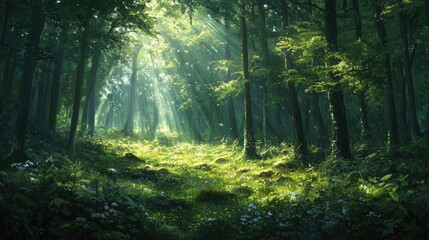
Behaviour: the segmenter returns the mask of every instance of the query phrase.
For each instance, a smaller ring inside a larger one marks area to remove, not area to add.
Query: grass
[[[0,212],[4,217],[1,223],[0,236],[30,238],[46,237],[72,239],[282,239],[399,239],[425,236],[428,230],[429,200],[427,157],[428,150],[424,140],[403,148],[401,157],[393,159],[384,150],[360,145],[355,147],[357,157],[352,162],[332,157],[325,158],[322,149],[312,148],[310,155],[304,159],[295,159],[293,146],[284,144],[259,149],[264,158],[260,160],[242,159],[241,146],[224,144],[218,145],[182,143],[172,143],[166,139],[162,141],[149,141],[118,135],[108,135],[103,137],[84,140],[78,144],[76,158],[70,161],[62,152],[60,140],[57,145],[41,142],[42,147],[28,151],[34,166],[16,165],[1,172]]]

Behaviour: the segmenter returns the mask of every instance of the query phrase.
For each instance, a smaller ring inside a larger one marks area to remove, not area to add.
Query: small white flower
[[[118,203],[117,205],[114,201],[112,204],[111,202],[111,206],[114,207],[118,207]]]
[[[53,157],[52,156],[52,155],[48,157],[46,161],[46,162],[53,163],[54,161]]]

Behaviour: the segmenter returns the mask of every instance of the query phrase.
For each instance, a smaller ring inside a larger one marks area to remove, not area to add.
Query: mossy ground
[[[259,149],[264,158],[257,160],[243,159],[240,145],[216,144],[171,143],[167,138],[162,141],[150,141],[115,134],[83,140],[77,145],[77,153],[72,161],[62,153],[61,140],[49,143],[40,140],[40,146],[28,152],[32,165],[21,164],[6,168],[0,179],[2,186],[0,193],[1,211],[4,217],[0,235],[8,236],[68,238],[77,234],[84,239],[265,239],[396,239],[425,236],[428,230],[429,202],[427,147],[423,139],[402,149],[402,155],[394,160],[383,148],[366,145],[355,145],[356,158],[351,162],[327,156],[322,149],[313,147],[309,156],[299,159],[295,157],[293,147],[285,144]],[[12,214],[17,208],[22,210],[22,215]]]

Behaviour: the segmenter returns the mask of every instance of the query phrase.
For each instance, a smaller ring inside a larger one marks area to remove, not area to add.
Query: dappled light
[[[383,1],[355,0],[334,1],[250,0],[113,0],[24,1],[0,0],[0,239],[160,239],[165,240],[256,239],[427,239],[429,232],[429,134],[429,81],[429,0]]]

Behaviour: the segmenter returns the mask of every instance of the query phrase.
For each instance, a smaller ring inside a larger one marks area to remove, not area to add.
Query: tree
[[[404,66],[406,83],[407,87],[408,99],[410,114],[410,119],[412,132],[414,136],[420,136],[420,130],[418,122],[417,115],[415,99],[415,94],[413,82],[412,67],[412,63],[411,59],[408,33],[409,29],[408,28],[408,15],[405,9],[399,12],[399,21],[401,34],[402,44],[402,51],[404,62]]]
[[[69,135],[67,145],[67,150],[70,155],[74,154],[76,134],[79,116],[81,100],[82,86],[83,84],[87,58],[89,47],[90,25],[91,20],[92,16],[93,6],[93,0],[89,0],[86,7],[86,11],[85,16],[83,20],[82,32],[81,34],[79,60],[76,71],[76,75],[74,96],[73,109]]]
[[[22,69],[22,75],[19,90],[19,101],[18,110],[16,118],[16,130],[14,143],[8,159],[20,161],[25,160],[26,156],[25,151],[26,133],[30,109],[31,91],[37,56],[37,49],[44,26],[45,22],[43,11],[44,0],[36,0],[32,2],[31,9],[31,20],[28,31],[26,47],[24,61]]]
[[[334,153],[346,159],[352,159],[352,154],[350,148],[350,144],[346,113],[343,94],[340,85],[340,78],[333,70],[329,70],[329,77],[334,85],[329,91],[329,96],[333,134],[334,134],[333,145]],[[337,31],[336,0],[325,0],[325,36],[328,46],[327,66],[332,67],[338,63],[338,59],[334,56],[337,51],[338,53]]]
[[[395,146],[399,144],[399,133],[398,129],[396,108],[394,99],[393,90],[393,81],[390,56],[389,52],[386,52],[384,58],[384,69],[386,74],[387,82],[387,100],[389,116],[389,137],[391,147],[393,150]],[[375,11],[377,31],[380,43],[380,48],[385,49],[388,43],[386,31],[384,23],[382,16],[382,7],[377,2],[375,5]]]
[[[256,152],[256,144],[254,135],[254,131],[252,119],[251,99],[250,86],[249,66],[248,47],[246,19],[246,5],[245,1],[241,1],[240,25],[241,39],[242,62],[243,66],[244,90],[244,150],[243,150],[245,157],[250,158],[255,158],[258,156]]]
[[[296,142],[296,149],[299,154],[307,154],[307,144],[305,139],[304,130],[302,119],[301,112],[299,104],[297,91],[294,83],[291,79],[287,79],[288,98],[290,109],[290,114],[292,118],[292,122],[293,124]],[[283,27],[286,29],[289,24],[288,17],[287,0],[281,0],[281,6],[283,22]],[[286,51],[285,56],[285,68],[288,72],[293,69],[293,63],[292,57],[289,51]]]
[[[68,36],[69,27],[69,23],[67,21],[63,21],[61,27],[61,32],[58,41],[57,50],[55,55],[54,68],[52,78],[51,96],[51,100],[49,106],[48,123],[48,127],[52,132],[56,129],[58,109],[59,109],[59,104],[60,84],[62,71],[63,69],[63,65],[65,57],[65,48]]]
[[[361,136],[364,140],[365,139],[370,135],[370,131],[368,122],[367,111],[367,106],[365,98],[365,92],[363,89],[358,91],[358,98],[359,104],[360,118],[361,132]],[[352,0],[353,9],[354,14],[353,14],[355,26],[355,38],[357,42],[361,42],[363,40],[362,27],[361,15],[360,11],[359,0]]]

